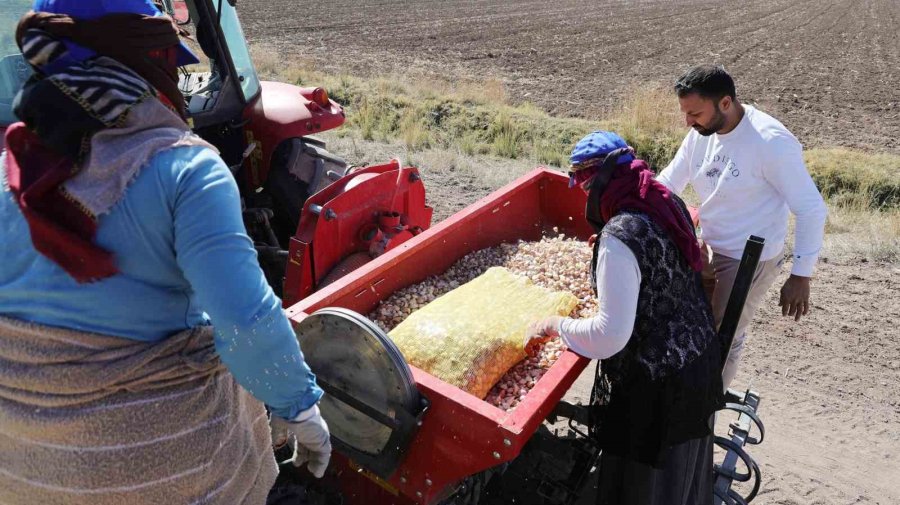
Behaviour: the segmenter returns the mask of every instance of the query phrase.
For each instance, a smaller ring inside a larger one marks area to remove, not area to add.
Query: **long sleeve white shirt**
[[[632,251],[619,239],[609,236],[600,236],[599,249],[596,270],[599,310],[595,317],[588,319],[578,319],[566,318],[560,322],[558,330],[561,338],[567,347],[578,354],[593,359],[606,359],[624,349],[632,334],[635,322],[641,278],[638,262]]]
[[[761,260],[769,260],[782,253],[788,226],[788,212],[793,213],[796,219],[792,274],[806,277],[812,276],[823,241],[827,207],[806,168],[800,143],[779,121],[749,105],[744,105],[745,115],[735,129],[728,133],[703,136],[693,130],[687,135],[671,163],[661,172],[657,179],[678,195],[690,184],[701,199],[699,211],[701,237],[715,252],[731,258],[740,259],[749,235],[762,236],[766,241]]]

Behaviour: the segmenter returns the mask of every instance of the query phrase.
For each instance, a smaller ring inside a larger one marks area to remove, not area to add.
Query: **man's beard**
[[[708,126],[694,125],[693,127],[701,136],[710,136],[723,128],[726,122],[726,118],[723,112],[719,108],[717,103],[715,106],[715,114]]]

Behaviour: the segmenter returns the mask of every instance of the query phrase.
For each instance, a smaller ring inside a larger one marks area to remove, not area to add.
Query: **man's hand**
[[[587,241],[589,248],[593,248],[595,244],[598,237],[597,234],[592,234]]]
[[[548,341],[552,338],[559,336],[558,331],[559,325],[563,318],[559,316],[552,316],[542,320],[533,322],[527,328],[523,346],[527,355],[532,356],[536,355],[540,346]]]
[[[299,467],[306,463],[310,472],[317,478],[321,478],[324,474],[329,462],[332,449],[328,426],[320,414],[318,406],[314,406],[301,413],[297,418],[291,421],[272,415],[270,422],[273,446],[277,448],[287,443],[292,435],[294,439],[294,453],[292,459],[294,466]]]
[[[781,294],[779,304],[782,308],[783,316],[791,316],[795,318],[795,321],[799,321],[801,317],[807,315],[809,311],[810,283],[811,278],[791,275],[787,280],[781,290]]]

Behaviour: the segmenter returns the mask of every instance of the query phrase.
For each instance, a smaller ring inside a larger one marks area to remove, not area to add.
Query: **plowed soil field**
[[[848,146],[900,153],[900,1],[894,0],[600,0],[506,0],[405,0],[301,2],[290,0],[240,0],[238,4],[248,38],[294,55],[313,59],[321,69],[364,75],[411,70],[445,77],[459,75],[502,79],[514,100],[528,100],[558,114],[603,117],[637,83],[671,84],[682,71],[695,63],[722,63],[737,79],[739,96],[782,120],[807,146]]]

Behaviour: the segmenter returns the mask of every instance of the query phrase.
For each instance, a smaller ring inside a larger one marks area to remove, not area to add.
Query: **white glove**
[[[291,421],[272,415],[270,422],[273,446],[277,448],[288,442],[292,434],[294,438],[294,453],[291,460],[294,465],[299,467],[308,462],[308,470],[317,478],[321,478],[324,474],[329,462],[332,449],[329,430],[326,422],[321,416],[318,406],[314,406],[304,411]]]

